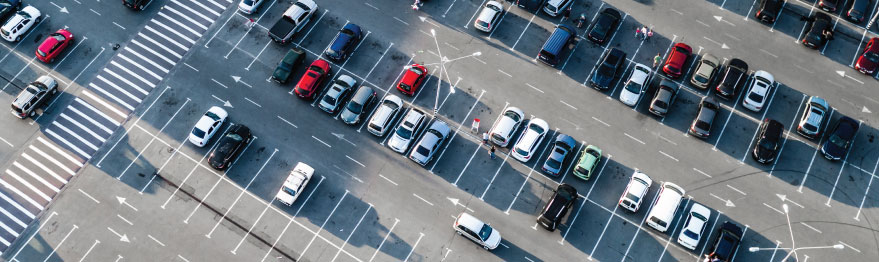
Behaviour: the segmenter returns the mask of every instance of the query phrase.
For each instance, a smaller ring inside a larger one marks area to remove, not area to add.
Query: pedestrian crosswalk
[[[117,53],[71,103],[59,113],[57,118],[43,129],[43,134],[38,136],[0,175],[0,253],[4,253],[77,172],[99,149],[170,71],[226,9],[232,4],[233,0],[170,0],[121,51]]]

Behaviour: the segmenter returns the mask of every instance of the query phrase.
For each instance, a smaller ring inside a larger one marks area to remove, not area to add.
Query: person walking
[[[653,66],[655,68],[657,68],[661,62],[662,58],[661,54],[660,53],[656,53],[658,54],[654,57],[654,61]]]
[[[489,151],[489,152],[491,159],[495,159],[495,147],[493,146],[492,145]]]
[[[563,21],[568,20],[570,16],[571,11],[571,7],[569,7],[565,9],[562,14],[563,16],[562,22]]]
[[[489,141],[489,134],[486,132],[484,132],[482,138],[483,145],[487,145]]]

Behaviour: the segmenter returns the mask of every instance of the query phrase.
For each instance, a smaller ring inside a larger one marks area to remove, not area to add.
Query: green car
[[[280,84],[285,84],[288,80],[293,70],[295,70],[294,67],[300,64],[304,61],[305,55],[305,51],[295,47],[290,50],[287,53],[279,63],[273,73],[271,77],[274,81]]]
[[[577,165],[573,170],[573,174],[579,178],[585,180],[589,180],[592,174],[594,173],[597,166],[601,159],[602,154],[601,149],[593,145],[588,145],[581,153]]]

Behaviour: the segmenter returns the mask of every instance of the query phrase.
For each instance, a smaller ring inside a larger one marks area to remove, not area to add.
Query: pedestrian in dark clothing
[[[495,147],[493,146],[491,146],[490,151],[489,151],[491,159],[495,159]]]
[[[570,6],[569,8],[567,8],[563,11],[562,16],[563,14],[563,20],[568,20],[570,16],[571,10]]]

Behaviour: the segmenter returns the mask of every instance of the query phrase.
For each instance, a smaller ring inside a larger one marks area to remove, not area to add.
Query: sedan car
[[[342,121],[347,124],[352,125],[359,123],[365,111],[376,99],[376,93],[371,87],[365,86],[361,86],[342,110],[339,116]]]
[[[699,105],[699,112],[691,125],[689,129],[689,134],[702,138],[706,138],[709,137],[713,121],[715,117],[720,109],[719,104],[715,98],[709,96],[705,96],[701,101]]]
[[[224,136],[220,139],[216,148],[210,155],[208,161],[211,167],[218,170],[225,170],[230,164],[246,147],[252,139],[252,135],[249,128],[243,125],[238,124],[231,126]]]
[[[755,112],[759,112],[765,104],[767,99],[767,96],[771,88],[775,85],[774,78],[770,73],[761,70],[754,73],[751,85],[742,102],[744,107]]]
[[[477,218],[467,213],[463,213],[456,217],[453,227],[457,234],[465,237],[480,245],[487,250],[492,250],[496,248],[500,245],[501,239],[500,233],[492,228],[490,225],[483,222]]]
[[[706,53],[700,60],[695,72],[691,78],[690,81],[694,86],[703,89],[707,89],[714,79],[716,74],[719,70],[720,64],[720,60],[712,55]]]
[[[785,127],[779,122],[773,119],[765,118],[759,127],[757,135],[755,137],[754,148],[752,152],[752,157],[758,162],[764,164],[770,163],[775,160],[777,154],[779,149],[779,143]]]
[[[357,45],[362,38],[361,28],[357,25],[352,23],[348,23],[339,31],[329,47],[325,50],[324,54],[329,58],[336,61],[340,61],[346,59]]]
[[[594,22],[587,31],[586,36],[588,39],[596,44],[600,45],[606,42],[616,28],[622,18],[620,12],[612,8],[606,8],[600,13]]]
[[[715,89],[718,92],[714,93],[719,97],[728,100],[730,100],[734,98],[737,92],[745,83],[747,79],[748,65],[746,62],[737,58],[734,58],[729,60],[725,66],[725,73]]]
[[[489,33],[493,30],[495,26],[499,21],[504,12],[503,6],[500,2],[494,1],[488,1],[483,7],[481,12],[474,22],[474,27],[479,30],[485,32]]]
[[[879,65],[879,37],[877,37],[869,40],[869,41],[865,47],[863,52],[859,58],[856,61],[854,68],[860,72],[866,74],[870,75],[876,72],[877,65]]]
[[[225,110],[217,106],[213,106],[197,121],[188,138],[190,142],[199,147],[203,147],[212,137],[223,124],[227,120],[228,114]]]
[[[850,148],[856,134],[860,126],[860,122],[844,115],[843,117],[839,119],[835,126],[829,134],[829,137],[821,147],[821,151],[825,158],[834,161],[839,160],[846,156],[847,153]]]
[[[10,42],[19,42],[23,37],[34,25],[39,23],[42,19],[41,12],[33,6],[28,5],[15,13],[13,16],[6,20],[0,29],[0,37]]]
[[[695,202],[691,207],[681,232],[680,233],[677,242],[687,249],[694,250],[698,245],[703,234],[702,234],[708,223],[711,213],[709,209],[702,205]]]
[[[759,20],[765,23],[769,24],[774,23],[781,11],[786,0],[761,0],[759,5],[755,13],[755,17]]]
[[[20,6],[21,2],[18,0],[0,0],[0,21],[5,21],[6,18],[10,15],[11,15],[17,11]]]
[[[437,120],[429,127],[411,152],[408,157],[415,162],[422,166],[424,166],[430,162],[434,156],[439,150],[440,147],[448,138],[451,131],[447,123],[443,121]]]
[[[574,169],[573,174],[577,177],[584,180],[589,180],[597,167],[601,159],[602,154],[602,150],[596,146],[592,145],[589,145],[585,148],[584,148],[580,154],[581,155],[577,162],[577,164]]]
[[[551,153],[545,161],[542,167],[543,171],[551,175],[558,175],[560,172],[563,164],[576,146],[576,140],[569,136],[564,134],[559,134],[553,144],[553,148]]]
[[[284,182],[276,195],[276,199],[288,206],[291,206],[302,193],[313,176],[315,169],[305,163],[299,162],[290,173]]]
[[[573,186],[562,183],[555,189],[553,194],[540,213],[537,218],[537,223],[547,230],[550,231],[554,231],[562,221],[562,220],[571,208],[578,198],[577,190]]]
[[[740,244],[743,233],[742,228],[731,222],[725,221],[720,228],[713,247],[708,254],[709,259],[720,261],[732,261]]]
[[[537,149],[549,130],[548,124],[543,119],[535,118],[529,122],[524,134],[519,139],[515,146],[514,145],[512,157],[522,162],[528,162]]]
[[[816,49],[825,45],[827,41],[833,39],[833,27],[832,18],[828,15],[822,12],[816,12],[815,15],[805,20],[809,20],[808,29],[801,40],[803,45],[812,49]]]
[[[840,0],[819,0],[818,5],[819,8],[827,12],[831,12],[832,13],[836,11],[839,4]]]
[[[524,112],[520,109],[516,107],[509,107],[502,113],[500,118],[491,129],[489,133],[491,142],[501,147],[507,147],[512,136],[522,123],[524,118]]]
[[[626,83],[624,89],[620,91],[619,99],[622,103],[631,106],[635,106],[638,102],[645,91],[647,79],[652,71],[648,66],[638,63],[634,67],[629,79]]]
[[[238,8],[238,10],[243,13],[247,14],[251,14],[257,11],[260,5],[264,2],[267,2],[264,0],[243,0],[239,3]]]
[[[869,11],[871,0],[854,0],[850,5],[850,7],[845,13],[847,19],[852,22],[858,24],[864,21],[866,15]]]
[[[141,11],[145,9],[153,0],[122,0],[123,5],[129,8],[137,11]]]
[[[609,88],[618,73],[624,66],[626,59],[626,53],[616,48],[611,48],[605,52],[601,59],[599,64],[597,64],[589,81],[590,86],[599,90],[605,90]]]
[[[655,115],[662,117],[664,117],[668,112],[672,103],[673,103],[677,92],[679,90],[679,86],[675,83],[669,80],[663,79],[650,104],[649,111]]]
[[[406,95],[413,96],[415,93],[425,81],[428,77],[428,70],[424,66],[417,64],[413,64],[405,67],[405,72],[399,83],[397,85],[397,89]]]
[[[336,80],[321,100],[318,105],[322,110],[330,114],[336,113],[340,106],[350,94],[352,89],[356,86],[356,80],[347,75],[341,75]]]
[[[50,63],[54,62],[55,58],[74,41],[74,35],[65,29],[60,29],[54,33],[50,34],[38,47],[35,53],[38,59],[46,63]]]
[[[633,213],[638,211],[642,202],[644,197],[652,184],[652,179],[645,174],[635,170],[619,201],[619,206]]]
[[[408,150],[411,143],[415,138],[422,127],[426,122],[426,114],[422,111],[413,107],[404,117],[387,143],[388,147],[394,151],[402,154]]]
[[[671,53],[667,58],[662,68],[663,72],[667,75],[673,78],[677,78],[681,77],[683,73],[682,69],[688,58],[692,53],[692,48],[686,44],[682,43],[676,43],[673,47]]]
[[[827,113],[830,108],[828,103],[822,98],[815,96],[811,96],[807,102],[801,118],[799,121],[797,128],[797,132],[806,138],[813,139],[819,136],[821,125],[824,120]]]
[[[328,62],[322,59],[317,59],[308,68],[308,69],[300,79],[294,88],[295,93],[301,98],[308,99],[313,99],[319,91],[322,81],[330,75],[331,69]]]

